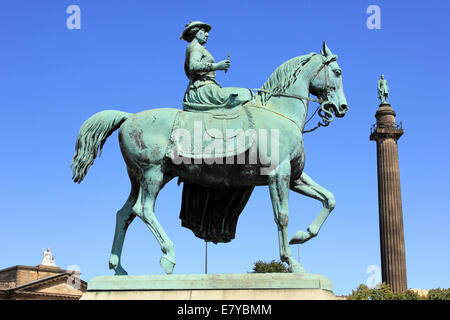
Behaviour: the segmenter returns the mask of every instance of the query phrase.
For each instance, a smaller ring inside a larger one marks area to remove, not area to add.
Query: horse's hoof
[[[111,254],[109,260],[109,269],[114,269],[114,271],[117,267],[119,263],[119,257],[115,254]]]
[[[110,257],[109,262],[109,269],[113,269],[115,271],[115,275],[128,275],[128,274],[119,263],[119,259],[117,255],[112,254]]]
[[[172,274],[175,266],[175,262],[170,261],[166,256],[162,256],[164,257],[161,257],[160,262],[161,267],[162,267],[166,274]]]
[[[128,274],[123,268],[119,266],[116,270],[115,268],[115,276],[117,276],[128,275]]]
[[[307,241],[312,237],[311,233],[300,230],[301,231],[297,231],[290,241],[289,244],[292,245],[297,244],[301,244]]]

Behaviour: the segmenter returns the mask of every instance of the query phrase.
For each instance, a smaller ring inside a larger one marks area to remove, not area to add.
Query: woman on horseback
[[[201,21],[191,21],[185,28],[180,38],[188,42],[189,44],[186,50],[186,54],[184,67],[186,75],[189,79],[189,83],[184,96],[183,106],[186,111],[191,109],[202,110],[214,108],[228,108],[243,104],[252,99],[253,94],[251,90],[243,88],[235,88],[231,87],[223,88],[218,83],[215,78],[216,70],[228,70],[230,66],[230,62],[229,58],[216,63],[212,55],[204,46],[208,39],[209,33],[211,26]]]

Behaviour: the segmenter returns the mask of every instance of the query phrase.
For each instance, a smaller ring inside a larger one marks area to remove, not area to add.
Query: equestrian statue
[[[121,209],[117,212],[114,238],[109,263],[116,275],[127,275],[121,263],[121,254],[127,228],[136,216],[142,219],[156,238],[163,254],[159,262],[166,273],[171,274],[176,263],[174,245],[158,221],[154,211],[156,197],[165,184],[177,177],[183,187],[180,217],[182,226],[190,228],[197,237],[214,243],[231,241],[235,236],[237,222],[255,186],[268,186],[278,233],[280,257],[292,273],[306,273],[305,269],[293,258],[289,244],[301,244],[315,237],[335,205],[334,195],[318,184],[304,172],[305,157],[303,134],[329,124],[336,117],[343,117],[349,108],[343,91],[342,72],[335,56],[324,42],[321,52],[294,57],[280,65],[259,89],[221,87],[215,78],[216,71],[230,69],[230,58],[217,62],[204,46],[212,26],[200,21],[194,21],[186,25],[180,38],[188,42],[184,69],[189,81],[183,100],[183,110],[175,108],[157,108],[133,114],[121,111],[107,110],[95,114],[83,123],[79,132],[72,162],[74,183],[82,181],[110,135],[119,128],[119,143],[131,183],[130,195]],[[289,213],[288,196],[290,190],[320,201],[324,206],[305,231],[300,230],[288,241],[288,223]],[[305,130],[310,101],[319,103],[316,112],[321,119],[314,129]]]

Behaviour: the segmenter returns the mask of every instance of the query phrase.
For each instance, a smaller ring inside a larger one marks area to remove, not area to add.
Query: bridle
[[[306,133],[311,132],[322,126],[325,127],[329,125],[334,119],[332,108],[333,103],[331,101],[322,99],[315,99],[299,95],[282,93],[273,92],[262,89],[255,89],[256,91],[261,92],[268,93],[272,96],[280,96],[298,99],[301,100],[306,100],[306,110],[308,110],[309,105],[309,101],[318,102],[320,105],[314,112],[312,116],[305,122],[305,125],[312,119],[317,112],[321,118],[322,122],[320,120],[315,127],[309,130],[303,130],[302,133]],[[328,100],[330,90],[329,85],[328,66],[331,62],[336,61],[337,57],[334,55],[322,61],[320,68],[316,72],[314,76],[311,81],[312,83],[324,68],[325,86],[325,96]],[[281,115],[296,123],[298,127],[297,122],[289,118],[284,115],[280,114]],[[273,110],[267,109],[271,111]],[[279,114],[278,112],[275,113]]]

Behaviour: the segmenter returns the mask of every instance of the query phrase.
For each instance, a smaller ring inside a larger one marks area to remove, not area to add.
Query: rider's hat
[[[185,28],[181,35],[180,39],[188,40],[186,38],[188,35],[191,29],[197,27],[201,27],[205,29],[208,33],[211,29],[211,26],[208,24],[201,21],[192,21],[185,25]]]

